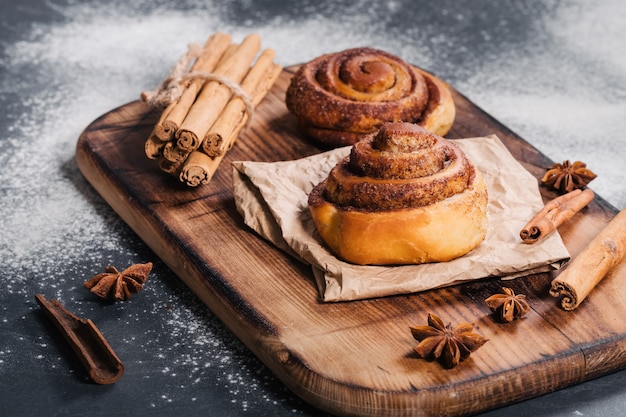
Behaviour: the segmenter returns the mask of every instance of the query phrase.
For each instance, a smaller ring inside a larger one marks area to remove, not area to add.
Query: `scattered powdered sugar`
[[[556,162],[561,162],[565,159],[584,161],[599,176],[591,184],[591,188],[619,209],[626,207],[626,188],[621,181],[626,139],[623,133],[626,125],[626,44],[622,40],[623,23],[626,19],[626,8],[622,2],[584,2],[566,5],[557,9],[555,14],[539,22],[545,32],[523,48],[513,48],[482,64],[484,68],[456,85],[473,100]]]
[[[212,385],[226,394],[221,400],[242,411],[268,404],[283,409],[303,406],[283,388],[267,388],[276,382],[267,369],[188,291],[112,211],[82,177],[74,161],[74,149],[80,132],[96,117],[139,96],[140,91],[155,88],[191,42],[202,42],[215,30],[230,33],[237,41],[253,31],[261,35],[264,46],[276,49],[278,63],[289,65],[306,61],[324,53],[357,46],[371,46],[386,50],[436,73],[554,160],[583,160],[599,175],[591,187],[617,207],[626,206],[626,191],[620,172],[626,138],[625,98],[626,48],[620,34],[626,15],[621,1],[585,2],[557,6],[547,1],[538,11],[521,8],[507,13],[486,2],[483,11],[463,11],[453,2],[442,2],[412,16],[415,26],[402,25],[411,1],[356,1],[351,14],[341,12],[342,5],[331,1],[285,2],[284,8],[270,7],[271,2],[151,1],[76,2],[44,4],[57,17],[52,21],[35,22],[13,43],[3,43],[1,90],[5,95],[5,131],[0,159],[0,231],[0,256],[4,266],[0,329],[11,323],[24,323],[24,333],[3,333],[0,348],[0,372],[15,372],[18,366],[50,368],[61,374],[67,371],[67,358],[58,356],[58,350],[46,335],[31,339],[39,330],[34,322],[34,293],[43,292],[49,299],[57,298],[79,316],[92,318],[126,355],[127,372],[149,380],[154,369],[173,382],[161,391],[146,393],[146,401],[154,407],[183,402],[204,402],[195,386]],[[103,306],[82,289],[82,282],[99,271],[114,258],[119,268],[153,259],[156,266],[144,290],[130,302]],[[123,333],[125,327],[145,329],[142,334]],[[592,19],[596,14],[604,17],[602,23]],[[523,16],[533,22],[518,25]],[[527,34],[517,27],[533,29]]]

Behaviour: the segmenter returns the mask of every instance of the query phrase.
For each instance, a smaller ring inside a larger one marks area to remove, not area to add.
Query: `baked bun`
[[[365,265],[414,264],[448,261],[468,253],[484,240],[487,230],[487,189],[481,174],[456,144],[411,123],[387,123],[376,133],[354,145],[350,154],[333,168],[326,179],[314,187],[308,198],[309,209],[318,232],[331,251],[340,258],[351,263]]]
[[[455,107],[449,87],[435,76],[408,64],[400,58],[383,51],[370,48],[356,48],[321,56],[301,66],[292,78],[286,93],[286,106],[297,117],[305,133],[324,147],[333,147],[351,145],[375,132],[386,122],[413,122],[440,136],[447,134],[455,119]]]

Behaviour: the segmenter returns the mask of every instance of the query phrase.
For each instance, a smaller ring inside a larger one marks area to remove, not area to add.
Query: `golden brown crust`
[[[322,239],[339,258],[355,264],[366,265],[416,264],[448,261],[468,253],[482,242],[486,235],[486,213],[487,189],[479,172],[466,191],[430,206],[384,211],[366,211],[340,207],[323,199],[323,185],[317,185],[310,195],[309,206],[315,224]]]
[[[352,206],[360,209],[377,211],[429,205],[464,191],[474,175],[474,168],[461,150],[453,143],[435,135],[414,124],[406,123],[387,123],[375,134],[353,145],[351,154],[333,168],[326,179],[325,195],[328,200],[340,206]]]
[[[304,121],[305,120],[300,120],[300,126],[305,135],[313,140],[323,148],[333,148],[347,146],[351,145],[371,135],[371,132],[351,132],[349,131],[332,129],[315,126]]]
[[[443,169],[446,160],[450,158],[450,150],[446,142],[437,140],[426,144],[423,148],[419,148],[409,152],[399,152],[391,153],[381,149],[375,142],[375,137],[371,136],[353,144],[350,155],[350,167],[356,174],[376,178],[384,177],[389,178],[417,178],[433,174]]]
[[[324,146],[331,147],[349,145],[376,131],[383,123],[402,121],[421,123],[433,128],[436,134],[445,135],[451,127],[455,113],[453,100],[446,84],[430,74],[406,63],[399,58],[386,52],[370,48],[356,48],[321,56],[301,66],[292,79],[286,94],[286,106],[298,119],[305,133]]]
[[[445,82],[433,75],[423,70],[416,68],[425,78],[429,93],[429,101],[426,108],[416,123],[427,130],[439,136],[445,136],[450,130],[454,122],[456,114],[456,109],[450,88]]]
[[[486,234],[487,189],[480,173],[454,143],[432,134],[415,124],[403,123],[387,123],[375,135],[354,145],[351,154],[333,168],[326,179],[315,187],[309,196],[309,208],[318,231],[331,250],[342,259],[359,264],[402,264],[447,261],[469,252],[483,240]],[[364,162],[372,154],[376,158],[376,163]]]

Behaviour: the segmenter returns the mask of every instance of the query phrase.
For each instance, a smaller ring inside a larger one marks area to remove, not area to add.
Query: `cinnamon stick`
[[[212,36],[190,71],[195,73],[182,74],[180,70],[189,66],[190,57],[196,55],[191,49],[176,65],[169,78],[164,81],[156,92],[142,93],[142,99],[152,104],[165,102],[173,96],[172,89],[183,88],[180,98],[166,108],[145,144],[145,153],[149,158],[157,160],[162,171],[179,177],[181,181],[193,186],[210,180],[227,150],[231,148],[241,131],[248,126],[252,119],[254,107],[265,97],[280,74],[282,67],[272,62],[276,54],[271,48],[261,52],[260,56],[255,60],[261,41],[258,35],[249,35],[239,44],[224,44],[231,39],[226,35],[218,34]],[[181,124],[170,127],[176,132],[171,138],[169,133],[158,136],[157,132],[167,126],[166,120],[182,118]],[[195,154],[205,141],[209,142],[203,155],[211,155],[214,159]],[[213,62],[211,71],[203,71],[207,67],[197,61],[207,63],[210,55]],[[219,46],[217,53],[208,46],[217,41]]]
[[[180,181],[190,186],[195,186],[208,183],[212,178],[224,157],[227,150],[231,148],[240,132],[246,124],[247,118],[247,112],[242,112],[238,105],[234,105],[233,108],[239,108],[238,113],[240,114],[239,121],[234,120],[230,116],[228,124],[223,124],[221,129],[226,139],[220,139],[212,158],[204,152],[196,151],[192,152],[182,167],[179,176]],[[283,68],[278,65],[274,65],[266,72],[265,77],[261,80],[252,97],[252,102],[255,107],[263,99],[279,75]],[[223,120],[221,116],[219,121]]]
[[[158,159],[162,154],[163,150],[165,146],[168,142],[162,141],[153,133],[146,141],[144,147],[146,156],[151,159]]]
[[[282,67],[276,64],[268,73],[266,79],[259,86],[252,98],[254,106],[258,105],[263,99],[279,76],[282,71]],[[222,158],[226,151],[232,147],[241,130],[247,125],[249,116],[245,113],[240,121],[232,130],[229,134],[225,134],[226,140],[223,141],[222,150],[219,154]]]
[[[46,314],[61,332],[88,372],[91,379],[98,384],[110,384],[116,382],[123,375],[124,366],[104,337],[92,321],[80,318],[65,309],[57,299],[49,301],[41,294],[35,294],[36,300]]]
[[[160,170],[164,172],[175,176],[179,173],[181,168],[183,165],[184,161],[178,161],[178,162],[167,160],[162,154],[158,161]]]
[[[622,209],[600,232],[571,262],[551,283],[550,294],[555,297],[563,296],[561,303],[562,308],[568,311],[574,310],[589,294],[613,267],[622,261],[626,247],[626,209]]]
[[[524,227],[519,234],[524,243],[533,243],[548,235],[554,231],[592,201],[594,197],[594,192],[590,189],[581,190],[577,189],[552,200],[547,203],[540,212],[535,215]]]
[[[178,126],[172,126],[168,121],[168,117],[174,108],[177,104],[177,101],[173,101],[163,110],[150,136],[158,140],[162,141],[166,141],[170,139]]]
[[[234,97],[226,106],[219,117],[211,127],[207,133],[202,144],[203,151],[208,155],[212,157],[218,156],[225,151],[221,145],[231,134],[235,127],[239,125],[242,119],[248,120],[249,116],[246,111],[246,104],[241,97]],[[257,91],[260,84],[265,88],[269,89],[273,83],[262,82],[264,77],[268,77],[269,70],[275,66],[273,62],[275,55],[274,49],[266,49],[261,53],[259,57],[242,80],[241,85],[242,90],[252,98],[252,105],[255,106],[261,101],[267,91]],[[256,96],[256,101],[252,97]]]
[[[205,83],[182,123],[176,135],[178,147],[190,152],[197,149],[206,134],[230,99],[233,94],[232,89],[218,81],[209,80]],[[221,76],[236,84],[240,83],[246,73],[259,50],[261,41],[259,35],[253,34],[248,36],[238,45],[236,50],[232,55],[221,61],[213,72],[214,76]]]
[[[172,108],[168,115],[161,123],[157,125],[156,135],[163,140],[169,140],[172,138],[187,115],[205,81],[201,77],[190,81],[183,93],[177,101],[173,103]],[[227,50],[231,42],[231,38],[228,34],[217,32],[208,39],[196,61],[192,67],[190,72],[209,73],[213,71]]]
[[[192,151],[180,171],[179,177],[180,181],[191,187],[195,187],[202,184],[208,183],[216,170],[212,169],[213,163],[213,159],[201,151]]]
[[[163,157],[168,160],[172,162],[177,162],[175,163],[183,162],[188,157],[189,153],[188,151],[179,148],[174,141],[170,141],[165,144],[162,150]]]

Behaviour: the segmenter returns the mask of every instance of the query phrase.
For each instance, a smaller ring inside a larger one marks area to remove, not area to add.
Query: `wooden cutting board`
[[[108,112],[88,126],[77,142],[76,161],[83,175],[127,223],[199,297],[294,393],[313,405],[336,415],[378,416],[435,415],[457,416],[476,413],[547,393],[622,368],[626,363],[626,289],[619,281],[626,278],[624,263],[601,283],[575,312],[565,312],[547,292],[554,274],[536,274],[504,283],[519,293],[526,294],[532,310],[522,319],[506,325],[495,321],[483,299],[501,290],[502,282],[494,278],[416,294],[350,302],[321,303],[311,270],[266,242],[244,225],[233,202],[230,160],[276,161],[294,159],[321,151],[302,138],[295,121],[284,106],[284,93],[296,67],[284,70],[275,86],[258,108],[253,123],[229,153],[209,185],[189,189],[159,170],[155,162],[144,157],[144,143],[159,116],[140,102],[133,102]],[[416,345],[408,326],[425,324],[430,311],[449,323],[473,322],[477,331],[490,341],[455,368],[447,371],[438,363],[419,359],[411,350]],[[458,117],[448,137],[457,138],[497,134],[514,156],[538,179],[553,162],[454,90]],[[559,230],[572,256],[579,252],[617,212],[599,196],[595,201]],[[542,188],[546,201],[556,195]]]

